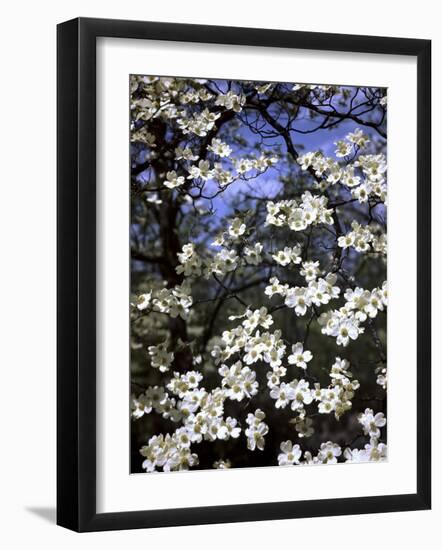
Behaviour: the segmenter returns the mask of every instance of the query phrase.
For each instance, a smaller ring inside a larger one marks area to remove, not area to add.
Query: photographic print
[[[337,464],[344,462],[377,462],[387,460],[387,89],[359,85],[345,86],[311,83],[262,82],[162,76],[130,75],[130,185],[131,207],[130,379],[131,473],[173,472],[190,470]]]

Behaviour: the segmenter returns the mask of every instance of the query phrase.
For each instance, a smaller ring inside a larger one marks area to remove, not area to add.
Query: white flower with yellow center
[[[292,354],[288,356],[288,363],[293,364],[303,369],[307,369],[307,364],[313,357],[312,353],[308,350],[304,350],[302,342],[298,342],[292,346]]]
[[[278,456],[278,465],[281,466],[299,464],[302,452],[298,444],[294,445],[290,440],[286,440],[288,441],[281,442],[280,447],[281,452]]]

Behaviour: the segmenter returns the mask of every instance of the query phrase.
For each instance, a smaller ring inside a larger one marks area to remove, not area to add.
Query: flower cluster
[[[214,154],[220,157],[226,157],[230,156],[232,152],[232,148],[228,145],[220,140],[219,139],[213,138],[210,145],[208,146],[208,150],[212,151]]]
[[[269,284],[265,289],[265,294],[270,298],[274,296],[274,295],[278,295],[285,296],[289,288],[289,284],[281,284],[277,277],[273,277],[269,279]]]
[[[251,246],[244,246],[244,257],[246,264],[253,265],[258,265],[262,262],[262,258],[261,254],[263,250],[263,245],[259,242]]]
[[[266,415],[262,410],[258,409],[254,413],[250,413],[247,415],[246,422],[249,427],[245,430],[245,434],[247,438],[247,448],[252,451],[256,450],[254,449],[264,450],[265,442],[265,435],[269,432],[269,428],[267,424],[263,421]]]
[[[366,408],[364,412],[359,415],[358,418],[359,423],[363,426],[364,434],[370,436],[370,438],[379,438],[381,434],[380,428],[384,427],[386,424],[386,419],[383,413],[380,412],[375,414],[372,409]]]
[[[363,226],[354,220],[351,225],[352,230],[344,235],[338,237],[338,246],[344,249],[352,247],[359,252],[366,252],[371,249],[376,252],[386,254],[387,248],[386,235],[383,233],[379,235],[376,235],[370,226]]]
[[[361,449],[352,449],[348,447],[343,451],[340,445],[331,441],[322,442],[317,453],[314,457],[310,451],[304,451],[304,460],[301,461],[302,451],[299,445],[295,445],[290,441],[282,442],[280,446],[281,452],[278,456],[278,462],[279,466],[295,465],[309,465],[336,464],[342,457],[347,462],[381,462],[386,460],[387,456],[387,445],[373,438]]]
[[[180,398],[186,401],[186,410],[192,410],[194,406],[190,406],[190,402],[192,402],[196,405],[200,406],[200,400],[205,396],[205,392],[193,392],[198,388],[199,382],[204,378],[200,372],[191,370],[183,374],[174,371],[173,377],[167,385],[167,389]],[[183,405],[179,408],[183,409]]]
[[[174,422],[178,422],[181,418],[181,414],[176,408],[176,400],[172,397],[170,397],[163,387],[157,386],[151,386],[146,389],[145,392],[137,396],[133,395],[131,401],[132,417],[137,420],[146,414],[150,414],[153,410],[164,418],[170,419]]]
[[[162,343],[155,346],[149,346],[148,349],[149,356],[151,357],[151,367],[156,368],[161,372],[167,372],[174,359],[174,353],[167,350],[168,344],[167,341]]]
[[[221,276],[233,271],[239,266],[240,262],[240,258],[234,249],[229,250],[226,248],[224,248],[216,254],[212,262],[209,264],[206,276],[208,276],[212,273]]]
[[[232,110],[238,113],[241,111],[246,100],[244,96],[236,94],[229,90],[226,94],[222,94],[218,95],[215,104],[223,107],[227,110]]]
[[[346,448],[344,452],[344,456],[347,462],[384,462],[387,458],[387,445],[383,443],[378,441],[376,438],[372,438],[369,443],[365,444],[364,449],[350,448]]]
[[[370,155],[360,155],[353,161],[349,161],[343,166],[333,159],[325,156],[318,150],[299,156],[297,160],[303,170],[310,170],[318,178],[314,186],[324,192],[331,185],[339,183],[351,190],[353,197],[362,203],[367,202],[370,196],[376,198],[382,202],[386,202],[387,189],[385,182],[385,175],[387,168],[386,158],[384,154]],[[370,139],[358,128],[346,136],[345,140],[339,140],[335,142],[336,148],[335,153],[337,158],[343,158],[348,159],[355,147],[358,151],[367,147]]]
[[[332,210],[327,208],[328,201],[327,197],[320,195],[313,195],[307,190],[302,196],[300,202],[294,200],[285,200],[276,202],[268,201],[266,205],[267,211],[266,224],[281,227],[287,226],[294,231],[302,231],[311,225],[324,224],[329,225],[333,225]]]
[[[318,278],[319,272],[319,262],[302,262],[302,268],[299,273],[306,279],[307,286],[303,287],[291,287],[287,284],[281,284],[277,277],[272,277],[269,281],[270,284],[265,288],[265,294],[270,297],[277,295],[284,297],[284,302],[286,306],[295,310],[296,315],[303,316],[312,305],[319,306],[330,303],[330,300],[338,298],[340,293],[340,288],[336,286],[337,276],[335,273],[327,273],[324,278]]]
[[[301,448],[298,444],[294,445],[290,440],[282,442],[280,445],[281,452],[278,456],[278,466],[299,465],[310,465],[335,464],[342,458],[347,462],[384,462],[387,458],[387,445],[379,441],[375,438],[371,438],[369,443],[365,444],[364,448],[362,449],[348,447],[343,450],[340,445],[331,441],[322,442],[316,455],[312,455],[311,451],[305,451],[303,461]]]
[[[165,472],[183,470],[188,470],[189,468],[198,464],[198,456],[190,451],[190,440],[184,428],[176,431],[173,435],[167,434],[156,435],[150,438],[147,445],[141,448],[140,453],[145,459],[141,466],[148,472],[152,472],[161,467]]]
[[[161,387],[149,388],[145,393],[133,400],[133,417],[137,419],[153,410],[176,422],[181,421],[183,425],[171,434],[153,436],[140,452],[146,459],[143,463],[143,468],[150,473],[161,467],[163,471],[184,470],[198,464],[198,456],[191,451],[191,445],[200,443],[204,441],[226,440],[230,438],[237,439],[240,435],[241,429],[236,418],[223,416],[226,393],[218,387],[211,392],[197,386],[202,379],[202,375],[196,371],[189,371],[182,375],[176,372],[167,387],[177,398],[171,398]]]
[[[364,333],[364,327],[360,326],[362,322],[366,321],[367,317],[372,318],[376,317],[379,311],[382,311],[387,304],[387,290],[386,281],[381,288],[376,288],[370,291],[362,289],[358,287],[354,289],[347,289],[344,295],[346,300],[345,306],[337,310],[331,310],[321,314],[318,321],[322,328],[322,333],[335,338],[338,345],[347,346],[351,340],[356,340],[360,334]]]
[[[315,384],[315,388],[313,392],[313,397],[318,403],[318,412],[322,414],[329,414],[333,412],[337,421],[346,412],[352,408],[352,400],[354,396],[354,392],[360,387],[359,380],[350,380],[353,376],[349,369],[350,365],[347,360],[336,356],[335,363],[332,365],[330,373],[331,383],[327,388],[321,388],[319,384]]]
[[[282,250],[277,251],[272,257],[275,261],[275,262],[281,266],[286,266],[290,264],[290,263],[295,264],[299,264],[302,260],[300,256],[301,249],[300,246],[295,246],[293,247],[286,247]]]
[[[135,131],[131,132],[131,142],[141,142],[147,145],[151,149],[156,147],[155,136],[149,132],[146,126],[142,126],[141,128]]]
[[[340,293],[340,288],[335,285],[337,278],[336,274],[328,273],[325,278],[311,279],[306,287],[289,287],[284,294],[284,302],[287,307],[292,308],[297,316],[304,316],[308,308],[314,305],[318,307],[322,305],[327,304],[332,300],[338,298]]]
[[[279,159],[274,155],[270,156],[262,155],[257,158],[231,159],[232,168],[228,168],[220,162],[214,162],[212,166],[208,160],[201,160],[196,164],[191,164],[187,165],[186,169],[188,173],[187,177],[181,175],[179,176],[175,170],[170,171],[166,173],[166,179],[163,183],[166,188],[173,189],[183,186],[187,182],[200,179],[203,183],[209,180],[213,180],[217,182],[221,188],[225,187],[230,184],[239,179],[248,179],[266,171],[270,167],[274,165]],[[213,151],[214,155],[221,158],[230,156],[232,152],[231,148],[220,140],[214,139],[208,148]],[[175,152],[177,160],[198,160],[198,156],[193,155],[191,148],[177,148]],[[255,174],[248,174],[253,170]]]
[[[302,263],[302,267],[300,270],[300,274],[304,277],[307,282],[311,282],[317,278],[320,270],[319,269],[319,261],[306,261]]]
[[[304,460],[301,462],[302,450],[298,444],[294,445],[290,440],[281,443],[280,448],[282,452],[278,455],[278,465],[281,466],[293,465],[328,464],[334,464],[338,462],[338,458],[342,455],[342,448],[337,444],[330,441],[321,443],[320,447],[316,456],[314,456],[308,451],[304,452]]]
[[[212,178],[213,174],[212,170],[210,169],[210,165],[209,161],[205,160],[200,160],[197,165],[191,165],[188,170],[189,174],[187,177],[188,180],[191,180],[199,178],[206,181]]]
[[[222,115],[216,112],[212,112],[206,108],[201,112],[194,112],[191,114],[185,113],[186,117],[176,119],[178,126],[183,134],[185,135],[190,133],[200,137],[204,137],[207,136],[208,132],[213,129],[217,119]]]
[[[297,444],[293,445],[292,441],[288,440],[281,443],[280,446],[281,453],[278,456],[278,465],[281,466],[299,464],[302,453],[300,446]]]
[[[197,277],[201,275],[202,271],[202,261],[195,250],[195,245],[191,243],[187,243],[182,248],[182,252],[177,254],[180,264],[176,268],[176,272],[179,274],[183,273],[187,277]]]
[[[310,404],[313,400],[313,396],[308,382],[303,379],[299,380],[295,379],[288,384],[283,382],[273,387],[270,392],[270,397],[276,400],[275,405],[276,408],[284,408],[290,404],[292,410],[298,412],[302,417],[305,413],[304,410],[304,405]]]
[[[267,313],[267,308],[263,307],[258,310],[248,310],[238,318],[245,318],[240,325],[230,331],[224,331],[222,335],[221,345],[215,345],[212,350],[211,354],[216,364],[223,363],[236,354],[243,354],[242,361],[249,366],[259,361],[262,361],[268,364],[273,368],[280,367],[286,348],[286,346],[281,338],[281,331],[275,330],[273,333],[256,330],[260,327],[267,329],[273,324],[273,317]],[[232,320],[239,317],[231,317]]]
[[[388,296],[387,283],[385,280],[381,288],[377,287],[370,291],[357,287],[354,289],[347,289],[344,295],[346,302],[344,308],[355,313],[355,317],[362,322],[366,320],[367,316],[371,318],[375,318],[379,311],[383,311],[388,302]]]
[[[258,383],[256,380],[256,373],[247,366],[243,367],[241,361],[237,361],[230,368],[224,364],[219,369],[219,373],[222,378],[222,387],[226,389],[226,397],[232,400],[240,401],[245,397],[249,399],[258,392]]]
[[[177,285],[172,288],[162,288],[158,290],[153,290],[138,296],[136,303],[137,310],[143,311],[145,310],[168,314],[173,318],[178,317],[185,319],[188,317],[190,309],[193,303],[193,299],[190,292],[190,288],[186,282],[181,285]]]

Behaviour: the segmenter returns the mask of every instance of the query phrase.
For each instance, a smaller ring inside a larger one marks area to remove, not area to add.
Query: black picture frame
[[[58,227],[57,306],[58,323],[57,354],[57,524],[79,532],[293,518],[419,510],[429,509],[431,505],[431,376],[430,372],[431,272],[431,180],[431,40],[345,35],[167,23],[78,18],[58,25],[57,130]],[[110,513],[96,513],[96,253],[96,37],[108,37],[286,48],[412,56],[417,58],[417,321],[417,493],[366,497],[201,507]]]

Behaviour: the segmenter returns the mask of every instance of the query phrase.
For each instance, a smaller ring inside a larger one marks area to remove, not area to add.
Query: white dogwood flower
[[[294,399],[295,395],[294,388],[290,385],[285,383],[281,383],[280,386],[276,385],[271,389],[270,393],[270,397],[276,400],[275,404],[275,408],[284,408],[288,405],[290,401]]]
[[[313,357],[312,353],[308,350],[304,350],[302,342],[298,342],[292,346],[292,354],[288,356],[288,363],[296,365],[298,367],[305,369],[307,368],[307,364]]]
[[[166,179],[164,182],[165,187],[170,188],[168,189],[173,189],[180,186],[184,184],[185,180],[186,179],[182,176],[178,176],[176,172],[177,171],[169,171],[166,175]]]
[[[363,426],[364,433],[372,438],[379,438],[381,433],[380,429],[386,425],[386,419],[383,413],[381,412],[374,414],[373,410],[367,407],[364,412],[359,415],[358,418],[359,423]]]
[[[337,458],[342,455],[342,450],[339,445],[330,441],[321,444],[318,454],[318,460],[325,464],[333,464],[337,462]]]
[[[286,440],[288,441],[281,442],[280,446],[281,452],[278,456],[278,462],[279,466],[283,466],[290,465],[299,464],[302,453],[299,445],[294,445],[290,440]]]

